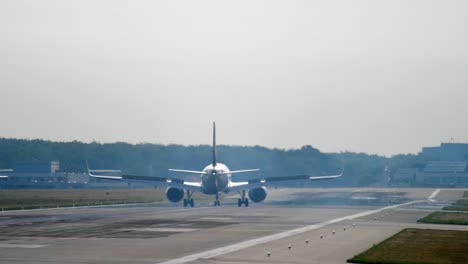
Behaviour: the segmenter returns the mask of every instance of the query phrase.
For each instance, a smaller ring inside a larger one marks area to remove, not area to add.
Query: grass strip
[[[458,200],[450,205],[443,207],[442,210],[459,211],[468,211],[468,199],[464,198],[459,200]],[[464,192],[464,196],[465,198],[468,192],[468,191],[466,191]]]
[[[0,210],[10,210],[33,209],[45,208],[68,207],[79,206],[102,205],[133,203],[166,202],[164,190],[158,189],[54,189],[50,190],[38,189],[6,189],[0,191]]]
[[[30,209],[49,208],[64,207],[83,206],[106,205],[132,203],[147,203],[158,202],[167,203],[165,192],[165,188],[160,188],[156,189],[150,188],[144,189],[4,189],[0,190],[0,210],[13,210]],[[198,193],[193,196],[196,201],[209,201],[213,198]]]
[[[445,206],[441,209],[443,210],[458,211],[468,211],[468,206],[460,205],[448,205],[450,206]]]
[[[456,205],[463,205],[468,206],[468,199],[460,199],[462,200],[458,200],[453,204]]]
[[[468,225],[468,213],[462,212],[434,212],[421,219],[417,221],[423,223],[440,224],[445,224],[464,225]]]
[[[433,264],[468,263],[468,231],[437,230],[408,228],[403,230],[395,235],[372,247],[366,251],[346,261],[348,262],[355,263],[382,264]]]

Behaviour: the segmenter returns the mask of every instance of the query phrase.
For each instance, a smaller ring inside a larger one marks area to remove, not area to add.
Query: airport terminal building
[[[26,188],[30,187],[47,188],[55,186],[70,187],[81,187],[89,182],[89,176],[82,173],[76,173],[60,172],[60,161],[54,160],[31,160],[27,161],[14,161],[11,169],[8,169],[8,178],[2,180],[2,188]]]
[[[443,161],[468,161],[468,143],[441,143],[441,146],[429,147],[423,147],[420,153],[422,156],[432,160]]]
[[[443,143],[439,146],[433,147],[423,147],[421,153],[418,153],[427,160],[433,160],[428,162],[423,169],[417,168],[400,168],[392,175],[392,182],[394,185],[413,186],[433,186],[456,187],[468,187],[468,173],[467,169],[468,161],[468,144],[464,143]]]
[[[25,161],[14,161],[12,167],[7,169],[0,169],[0,175],[4,174],[9,176],[6,178],[0,178],[0,188],[107,188],[111,187],[116,188],[154,188],[153,185],[145,183],[131,183],[124,181],[110,181],[98,179],[90,179],[87,173],[79,172],[64,172],[60,170],[60,161],[56,160],[31,160]]]

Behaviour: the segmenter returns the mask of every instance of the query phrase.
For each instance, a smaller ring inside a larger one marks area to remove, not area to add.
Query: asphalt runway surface
[[[418,219],[460,198],[464,194],[462,189],[377,189],[361,188],[357,189],[285,189],[271,190],[266,202],[238,208],[234,201],[234,196],[226,198],[221,208],[203,205],[193,208],[152,204],[53,209],[0,212],[0,263],[211,263],[344,263],[348,259],[407,227],[468,230],[467,226],[432,225],[415,223]]]

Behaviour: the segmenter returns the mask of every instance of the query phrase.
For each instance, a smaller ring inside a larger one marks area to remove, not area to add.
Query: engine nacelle
[[[256,188],[249,190],[248,195],[251,201],[255,202],[256,203],[261,202],[266,199],[267,193],[267,189],[264,187],[259,187],[261,188]]]
[[[184,196],[184,190],[172,187],[168,187],[166,191],[166,196],[169,201],[174,202],[178,202],[182,200]]]

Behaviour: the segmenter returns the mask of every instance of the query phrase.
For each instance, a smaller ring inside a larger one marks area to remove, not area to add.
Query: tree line
[[[186,146],[143,143],[139,144],[131,144],[122,142],[110,143],[101,143],[97,142],[85,143],[77,141],[67,142],[58,142],[43,140],[35,140],[0,138],[0,168],[11,168],[15,161],[34,160],[59,160],[61,172],[86,172],[86,159],[93,169],[121,169],[124,173],[142,175],[151,175],[164,177],[171,176],[168,168],[176,168],[192,170],[202,170],[204,166],[211,162],[211,146],[207,145]],[[224,163],[232,170],[251,168],[259,168],[261,177],[296,175],[306,174],[311,175],[322,175],[337,174],[344,168],[344,176],[336,180],[311,182],[309,186],[367,186],[384,184],[388,176],[401,166],[410,167],[423,167],[426,161],[420,155],[398,155],[391,157],[350,152],[330,153],[323,153],[309,145],[296,149],[272,149],[260,146],[233,146],[221,145],[217,147],[218,162]],[[235,175],[235,180],[245,180],[258,177],[257,173]]]

